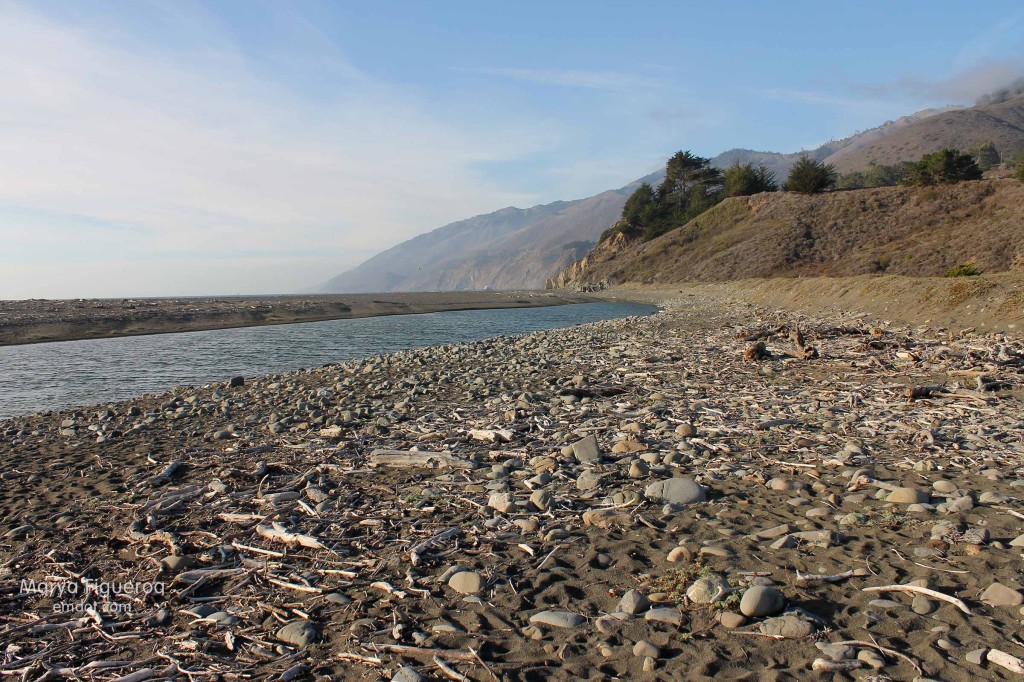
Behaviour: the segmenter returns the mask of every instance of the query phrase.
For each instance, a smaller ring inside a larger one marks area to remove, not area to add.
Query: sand
[[[591,297],[571,292],[518,291],[514,292],[435,292],[384,294],[134,299],[93,299],[0,301],[0,345],[8,345],[79,339],[91,339],[279,324],[389,315],[424,313],[455,310],[539,307],[593,301]]]

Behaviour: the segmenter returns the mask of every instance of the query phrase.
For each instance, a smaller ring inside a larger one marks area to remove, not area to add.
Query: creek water
[[[166,391],[176,386],[204,384],[240,375],[247,377],[298,370],[353,358],[403,350],[576,325],[600,320],[649,314],[657,310],[655,306],[618,301],[535,308],[455,311],[179,333],[96,340],[67,341],[18,346],[0,347],[0,418],[127,399],[146,394]]]

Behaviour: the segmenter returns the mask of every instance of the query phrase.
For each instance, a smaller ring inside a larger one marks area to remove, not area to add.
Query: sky
[[[558,2],[234,0],[106,0],[102,2],[0,0],[0,299],[287,293],[308,290],[396,243],[453,221],[511,206],[521,207],[583,197],[621,186],[656,169],[677,149],[708,156],[736,147],[788,152],[811,148],[928,107],[966,103],[1024,74],[1024,8],[1017,2],[842,3],[800,2]]]

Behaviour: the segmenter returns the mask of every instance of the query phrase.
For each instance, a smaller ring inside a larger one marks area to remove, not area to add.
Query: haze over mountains
[[[455,222],[396,245],[326,283],[320,290],[326,293],[348,293],[541,288],[547,280],[587,253],[600,234],[619,218],[624,201],[641,181],[659,182],[661,170],[622,187],[580,200],[556,202],[526,209],[509,208]],[[712,160],[721,169],[737,161],[767,165],[781,180],[802,153],[834,165],[841,174],[866,169],[873,163],[886,165],[918,159],[924,154],[946,147],[968,149],[990,140],[1005,159],[1024,147],[1024,95],[1013,94],[969,107],[948,107],[918,112],[807,152],[779,153],[739,149],[726,150]]]

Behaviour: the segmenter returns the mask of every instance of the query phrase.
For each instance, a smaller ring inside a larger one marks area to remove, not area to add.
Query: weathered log
[[[406,451],[380,449],[372,451],[367,464],[372,467],[421,468],[436,468],[469,469],[473,467],[471,463],[448,453],[423,451]]]

